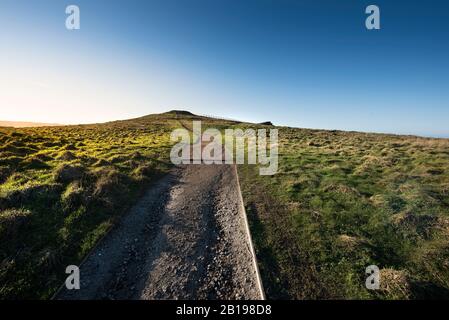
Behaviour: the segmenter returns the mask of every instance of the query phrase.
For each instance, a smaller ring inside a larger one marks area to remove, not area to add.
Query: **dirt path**
[[[175,168],[164,178],[151,188],[114,230],[112,230],[81,266],[81,289],[69,291],[64,289],[57,295],[57,299],[261,299],[247,234],[245,230],[244,219],[237,187],[237,178],[232,165],[183,165]]]

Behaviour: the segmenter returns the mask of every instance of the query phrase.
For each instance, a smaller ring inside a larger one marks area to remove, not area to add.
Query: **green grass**
[[[143,189],[169,169],[170,132],[180,124],[173,115],[143,117],[139,119],[96,125],[20,129],[0,128],[0,299],[24,299],[49,298],[63,281],[65,266],[79,263],[126,209],[136,201]]]
[[[240,165],[239,170],[243,194],[266,292],[269,298],[298,299],[404,299],[449,297],[449,140],[348,132],[279,128],[279,172],[273,176],[260,176],[257,166]],[[96,125],[18,129],[0,128],[0,299],[49,299],[65,278],[65,267],[70,264],[79,264],[101,238],[140,196],[142,191],[169,170],[170,132],[182,125],[189,128],[192,120],[203,120],[202,128],[271,128],[262,126],[171,113]],[[381,268],[381,290],[376,292],[365,289],[365,268],[373,263]]]
[[[279,128],[279,172],[273,176],[259,176],[256,166],[239,166],[242,189],[268,297],[290,299],[401,299],[449,297],[449,140],[362,133]],[[373,263],[381,268],[381,291],[370,291],[365,288],[365,268]]]

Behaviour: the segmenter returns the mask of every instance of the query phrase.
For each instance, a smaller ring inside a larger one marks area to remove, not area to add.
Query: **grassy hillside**
[[[273,176],[259,176],[256,166],[239,166],[242,189],[268,298],[363,298],[400,298],[449,297],[449,140],[345,132],[279,128],[280,146],[279,172]],[[121,215],[136,201],[143,190],[169,169],[170,132],[182,126],[189,128],[193,119],[203,120],[203,128],[245,127],[249,124],[197,117],[187,113],[176,112],[130,120],[94,125],[16,129],[0,127],[0,298],[49,298],[65,277],[65,265],[78,264]],[[382,268],[382,291],[374,292],[365,289],[365,267],[372,263]]]
[[[336,298],[365,299],[378,298],[382,299],[449,298],[449,140],[362,133],[279,128],[279,173],[273,176],[260,176],[254,166],[240,166],[239,170],[244,196],[268,297],[273,298],[297,299]],[[365,268],[373,263],[381,269],[381,290],[375,292],[365,289]]]
[[[64,278],[65,265],[78,263],[93,246],[98,239],[111,227],[119,215],[135,201],[145,186],[167,170],[169,166],[170,131],[180,123],[172,116],[151,116],[138,119],[98,125],[18,129],[0,128],[0,298],[48,298]]]

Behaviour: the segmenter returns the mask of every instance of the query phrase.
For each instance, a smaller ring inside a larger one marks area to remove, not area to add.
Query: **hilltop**
[[[173,110],[169,111],[161,114],[173,114],[183,116],[197,116],[192,113],[188,111],[182,110]]]

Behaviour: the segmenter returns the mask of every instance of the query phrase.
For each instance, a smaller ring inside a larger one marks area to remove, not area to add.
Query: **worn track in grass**
[[[55,296],[58,299],[262,299],[244,220],[235,171],[232,165],[184,165],[174,168],[168,175],[147,191],[145,195],[111,232],[102,241],[80,267],[81,275],[81,289],[68,291],[64,288]]]

